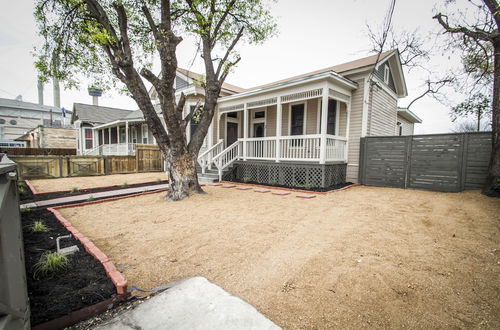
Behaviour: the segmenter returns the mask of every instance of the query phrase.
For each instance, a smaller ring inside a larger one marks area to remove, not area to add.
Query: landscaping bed
[[[168,180],[163,180],[161,181],[157,181],[123,185],[117,185],[98,188],[77,190],[78,191],[63,191],[53,192],[34,194],[28,186],[24,185],[24,188],[20,190],[20,201],[24,203],[33,201],[37,201],[57,198],[62,197],[75,196],[85,194],[102,192],[107,191],[124,189],[149,186],[165,184],[168,183]]]
[[[56,252],[56,240],[57,236],[69,235],[69,233],[51,213],[45,209],[39,209],[22,212],[23,237],[28,293],[31,311],[31,325],[33,326],[64,316],[88,306],[91,306],[108,299],[116,295],[116,289],[113,283],[107,276],[105,271],[100,262],[86,252],[80,243],[74,238],[61,240],[61,247],[76,245],[80,249],[75,254],[68,256],[69,266],[56,272],[44,275],[39,272],[36,265],[45,251]],[[47,227],[47,231],[32,232],[31,227],[35,221],[40,221]]]
[[[298,186],[289,186],[277,184],[273,184],[261,183],[253,181],[233,180],[226,182],[232,182],[239,183],[256,185],[261,186],[266,186],[276,188],[281,188],[295,190],[300,190],[306,192],[310,191],[311,192],[327,192],[340,189],[353,184],[352,182],[348,182],[335,185],[328,187],[323,188],[319,187],[311,187],[306,185]]]

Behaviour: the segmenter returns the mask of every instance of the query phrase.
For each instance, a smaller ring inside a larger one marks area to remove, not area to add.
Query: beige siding
[[[267,107],[266,118],[266,136],[276,136],[276,126],[277,106],[275,105]]]
[[[397,121],[401,123],[402,129],[402,134],[403,136],[412,135],[414,134],[414,124],[399,116],[397,117]],[[398,135],[399,135],[399,131],[397,126],[395,134]]]
[[[40,142],[42,148],[69,148],[76,149],[76,130],[72,129],[56,128],[49,128],[39,127],[42,135],[41,144]]]
[[[318,103],[319,99],[311,99],[307,101],[307,107],[306,128],[306,134],[316,134],[320,131],[317,131],[318,107]]]
[[[288,136],[289,134],[288,124],[289,122],[288,115],[289,117],[289,108],[290,108],[289,104],[283,104],[282,107],[282,136]]]
[[[364,93],[364,79],[355,80],[359,85],[358,89],[352,91],[350,122],[348,142],[348,156],[347,177],[347,181],[358,183],[359,158],[360,140],[362,129],[363,91]]]
[[[370,94],[369,110],[367,134],[369,136],[383,136],[394,135],[397,118],[397,99],[381,88],[374,86]]]
[[[226,115],[224,114],[222,115],[221,115],[219,123],[219,135],[221,139],[225,139],[225,125]]]
[[[339,114],[339,123],[338,128],[339,126],[339,132],[336,132],[336,135],[343,136],[347,135],[346,134],[347,120],[347,112],[346,103],[340,102],[339,109],[340,109]]]

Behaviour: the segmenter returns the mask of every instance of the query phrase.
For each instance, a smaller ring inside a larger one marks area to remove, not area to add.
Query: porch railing
[[[218,154],[212,159],[217,168],[219,176],[219,180],[222,180],[222,174],[224,170],[228,167],[235,161],[241,158],[242,146],[242,142],[238,140]]]
[[[83,154],[87,155],[131,155],[135,154],[136,144],[134,143],[124,143],[122,144],[105,144],[98,146],[93,149]]]
[[[224,144],[222,139],[221,139],[213,146],[204,152],[199,156],[197,160],[202,170],[202,173],[205,174],[207,168],[211,170],[212,162],[213,158],[224,150]]]
[[[320,161],[321,155],[321,134],[314,135],[290,136],[256,138],[238,139],[245,145],[246,153],[242,155],[243,159],[253,159],[285,161]],[[326,140],[326,148],[325,161],[345,161],[345,157],[346,143],[347,139],[342,137],[331,135],[327,135]],[[279,154],[277,151],[277,143],[279,143]]]

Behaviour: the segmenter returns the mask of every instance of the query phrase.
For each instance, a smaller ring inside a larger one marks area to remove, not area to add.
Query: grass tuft
[[[59,272],[68,268],[69,266],[69,259],[65,256],[59,253],[55,252],[45,251],[41,256],[39,260],[34,267],[34,277],[37,278],[40,276],[43,277],[53,273]]]
[[[31,208],[27,207],[22,209],[21,208],[21,213],[29,213],[31,210]]]
[[[130,185],[126,182],[125,181],[122,185],[122,187],[127,187]]]
[[[95,199],[95,197],[91,195],[87,198],[87,201],[94,201]]]
[[[45,232],[49,231],[49,227],[46,226],[43,222],[44,221],[36,221],[29,227],[31,231],[31,232],[36,233],[41,232]]]
[[[278,185],[278,181],[277,180],[273,180],[269,183],[273,186],[277,186]]]
[[[71,187],[70,194],[78,193],[77,192],[79,191],[78,187],[73,187],[72,189]]]
[[[243,177],[242,180],[244,183],[247,183],[251,181],[251,178],[249,177]]]

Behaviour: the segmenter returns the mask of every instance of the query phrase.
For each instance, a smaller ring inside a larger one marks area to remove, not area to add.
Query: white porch
[[[199,156],[198,160],[203,172],[214,167],[218,169],[220,179],[224,170],[237,160],[256,160],[276,162],[287,162],[324,164],[347,163],[351,102],[351,91],[357,85],[350,81],[343,81],[343,85],[339,86],[328,82],[315,83],[262,95],[253,95],[222,98],[219,104],[218,116],[214,120],[217,127],[217,142]]]

